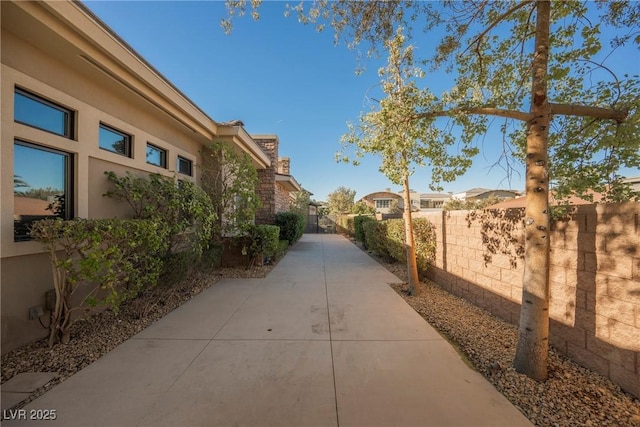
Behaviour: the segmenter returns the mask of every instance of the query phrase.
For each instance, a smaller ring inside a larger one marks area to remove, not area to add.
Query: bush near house
[[[243,254],[249,256],[249,266],[262,265],[270,262],[275,259],[281,246],[279,237],[280,235],[280,228],[275,225],[253,225],[248,227],[246,234],[248,240],[243,248]]]
[[[114,187],[103,195],[126,203],[133,209],[133,219],[151,219],[164,222],[169,230],[169,246],[167,250],[167,254],[189,250],[193,251],[199,257],[211,242],[217,216],[209,196],[199,187],[192,182],[154,173],[143,176],[135,176],[127,171],[124,176],[120,176],[108,170],[105,174]]]
[[[291,245],[300,239],[304,232],[305,224],[305,220],[304,216],[298,213],[290,212],[280,212],[276,214],[275,223],[280,229],[280,238],[289,242],[289,245]]]
[[[51,310],[49,347],[59,342],[66,344],[70,341],[70,329],[74,322],[94,309],[107,307],[116,311],[125,300],[136,297],[142,290],[156,285],[162,268],[161,255],[167,251],[169,230],[165,223],[152,220],[131,220],[115,219],[77,220],[46,219],[34,223],[31,232],[33,238],[43,244],[49,255],[54,273],[55,307]]]
[[[164,223],[169,231],[167,237],[169,244],[166,251],[162,256],[164,267],[162,276],[168,283],[174,283],[187,273],[190,267],[200,262],[203,253],[207,251],[211,245],[217,217],[210,198],[203,190],[192,182],[154,173],[142,176],[136,176],[127,171],[123,177],[108,170],[105,174],[114,187],[103,196],[126,202],[132,209],[134,219],[148,219]]]
[[[404,219],[392,219],[384,221],[364,221],[362,228],[364,235],[365,246],[370,250],[383,257],[391,258],[404,263],[406,262],[405,234]],[[436,242],[434,230],[433,226],[426,218],[413,218],[413,229],[418,269],[421,273],[426,273],[429,264],[435,259]]]
[[[376,221],[376,218],[372,216],[359,215],[354,218],[354,232],[356,240],[365,243],[365,249],[366,247],[365,239],[364,233],[363,226],[365,222]]]

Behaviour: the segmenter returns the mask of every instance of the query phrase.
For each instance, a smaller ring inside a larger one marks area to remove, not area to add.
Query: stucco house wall
[[[92,218],[126,217],[131,215],[126,205],[102,196],[110,187],[103,172],[143,174],[155,172],[199,183],[200,147],[215,140],[223,140],[250,155],[257,169],[269,166],[270,159],[240,126],[221,126],[205,114],[78,1],[43,2],[1,1],[1,112],[0,179],[2,203],[0,209],[0,255],[2,314],[2,353],[47,335],[37,319],[29,319],[28,307],[45,306],[45,292],[53,288],[48,258],[38,243],[33,241],[14,241],[14,221],[15,207],[14,186],[16,141],[29,144],[37,153],[55,150],[68,156],[70,186],[66,202],[72,209],[73,217]],[[15,90],[24,90],[40,99],[70,111],[73,117],[71,135],[61,136],[15,120]],[[131,150],[128,156],[99,148],[99,128],[102,123],[131,136]],[[164,150],[166,159],[164,167],[147,163],[147,143]],[[190,173],[179,173],[177,166],[179,156],[191,163]]]

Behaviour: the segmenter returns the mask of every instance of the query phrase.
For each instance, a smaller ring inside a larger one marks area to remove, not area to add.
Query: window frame
[[[132,158],[133,148],[133,136],[130,134],[113,127],[102,122],[101,121],[99,125],[98,144],[99,148],[105,151],[113,153],[128,158]],[[103,129],[112,133],[120,135],[124,137],[125,141],[125,148],[124,153],[118,151],[103,147],[100,140],[100,129]]]
[[[63,220],[69,220],[74,218],[74,207],[75,203],[74,184],[74,162],[75,158],[74,153],[69,152],[59,149],[46,146],[19,138],[13,138],[14,147],[18,145],[28,148],[63,156],[64,161],[63,186],[64,186],[63,193],[65,197],[65,206]],[[29,236],[25,236],[16,240],[15,220],[14,219],[13,235],[13,241],[16,243],[30,241],[34,240]],[[14,162],[14,176],[16,171]],[[14,206],[14,216],[15,214],[15,204]]]
[[[193,176],[193,162],[192,160],[182,156],[178,155],[177,157],[176,164],[176,172],[177,172],[183,175],[191,177]],[[186,173],[181,170],[180,165],[181,161],[187,162],[185,163],[189,165],[189,173]]]
[[[391,206],[391,199],[377,199],[375,200],[376,204],[376,209],[389,209]],[[382,206],[383,203],[386,206]]]
[[[14,122],[49,133],[73,140],[75,137],[75,111],[60,104],[33,93],[18,86],[14,86]],[[63,125],[64,129],[63,133],[58,132],[38,126],[33,124],[16,118],[15,97],[16,94],[20,95],[33,101],[63,113],[64,115]]]
[[[146,163],[152,165],[167,169],[167,164],[168,152],[167,150],[149,142],[147,142],[146,147],[147,149],[151,148],[151,149],[159,151],[161,153],[161,157],[160,164],[154,163],[149,161],[148,155],[145,150],[146,158]]]

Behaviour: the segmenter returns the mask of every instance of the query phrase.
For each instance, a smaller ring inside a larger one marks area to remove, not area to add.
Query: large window
[[[14,121],[69,138],[73,138],[73,112],[66,108],[44,99],[21,89],[16,88],[14,94]]]
[[[147,163],[158,166],[163,168],[167,168],[166,160],[166,156],[167,152],[163,149],[149,143],[148,142],[146,152],[146,159]]]
[[[177,171],[182,174],[190,176],[192,176],[192,161],[187,159],[180,156],[178,156],[177,159]]]
[[[116,153],[127,157],[131,157],[131,136],[125,133],[103,124],[100,124],[99,133],[99,148]]]
[[[390,208],[391,199],[379,199],[377,200],[375,200],[376,205],[376,209],[385,209]]]
[[[42,219],[58,217],[69,220],[72,216],[71,175],[72,154],[67,153],[16,140],[14,146],[14,241],[21,241],[30,240],[30,227],[32,222]]]

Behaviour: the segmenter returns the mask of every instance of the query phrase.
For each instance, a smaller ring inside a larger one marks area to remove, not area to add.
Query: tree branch
[[[448,110],[428,112],[417,114],[409,119],[431,118],[436,117],[442,117],[455,115],[460,113],[467,114],[488,115],[500,117],[510,118],[523,121],[528,121],[533,118],[533,114],[520,111],[512,110],[507,110],[491,107],[474,107],[472,108],[455,108]]]
[[[468,47],[463,53],[464,54],[472,45],[477,44],[479,48],[479,43],[483,37],[491,31],[495,27],[504,19],[516,11],[528,5],[529,4],[535,2],[532,0],[528,0],[521,3],[516,4],[511,8],[495,19],[487,28],[474,38],[474,40],[470,43]]]
[[[435,111],[420,113],[408,118],[409,121],[424,118],[445,117],[460,114],[471,114],[492,116],[508,118],[527,122],[533,119],[534,115],[531,113],[514,110],[508,110],[492,107],[472,107],[468,108],[454,108],[449,110]],[[624,121],[628,115],[628,111],[622,111],[606,108],[578,105],[558,104],[550,103],[551,115],[560,115],[590,117],[597,119],[615,120],[618,122]]]
[[[591,117],[595,119],[602,119],[615,120],[618,122],[624,121],[627,117],[629,111],[622,111],[609,108],[594,107],[579,105],[557,104],[551,103],[550,106],[552,115],[563,115],[574,116]]]

